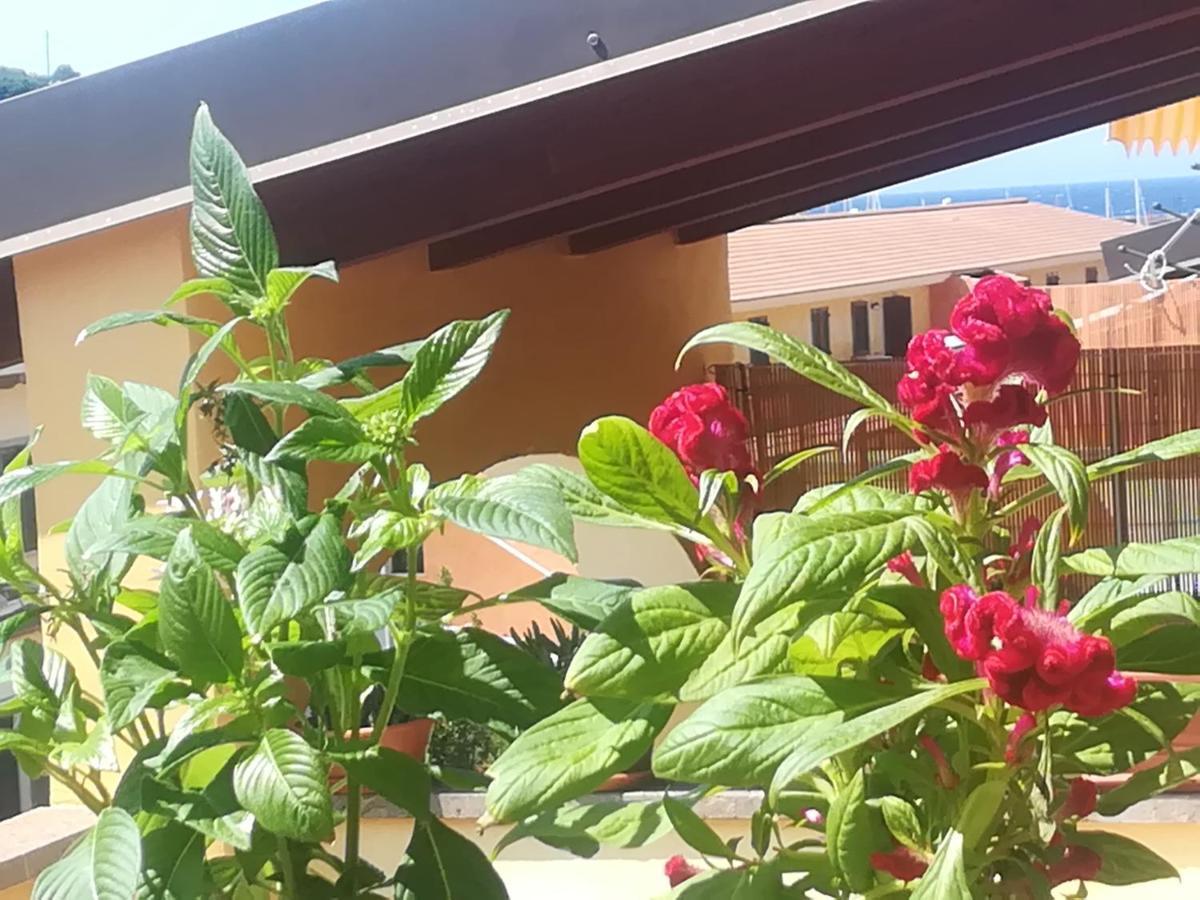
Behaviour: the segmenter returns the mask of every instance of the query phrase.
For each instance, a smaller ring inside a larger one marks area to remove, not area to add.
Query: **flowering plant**
[[[1180,651],[1178,622],[1195,630],[1200,611],[1193,597],[1159,587],[1166,576],[1200,570],[1200,537],[1118,548],[1083,548],[1091,483],[1140,465],[1200,452],[1200,432],[1186,432],[1088,465],[1052,439],[1053,400],[1068,390],[1081,349],[1069,323],[1052,309],[1047,295],[1000,276],[982,279],[955,307],[949,329],[920,333],[910,344],[896,406],[822,352],[755,323],[731,323],[705,330],[683,349],[727,340],[761,352],[862,406],[847,422],[848,433],[873,416],[912,437],[914,451],[841,483],[810,490],[788,511],[758,513],[763,485],[824,448],[809,449],[762,473],[747,450],[747,421],[715,384],[684,387],[651,413],[648,430],[630,419],[606,416],[587,426],[578,443],[583,476],[538,466],[519,475],[526,485],[553,486],[579,520],[671,532],[703,559],[703,576],[694,583],[604,593],[572,588],[593,626],[565,676],[574,702],[518,737],[492,768],[486,822],[519,822],[506,840],[527,835],[568,847],[570,834],[632,842],[662,833],[645,822],[659,809],[708,867],[674,857],[666,867],[673,897],[1048,897],[1054,886],[1078,880],[1127,884],[1176,874],[1168,861],[1126,837],[1078,826],[1086,815],[1115,813],[1196,773],[1200,751],[1176,752],[1170,743],[1200,707],[1200,694],[1170,677],[1200,672],[1195,655]],[[696,789],[601,814],[574,801],[652,746],[655,775]],[[690,807],[695,797],[730,788],[758,788],[763,796],[745,843],[723,841]],[[1062,577],[1075,572],[1097,579],[1082,597],[1065,596]],[[1136,765],[1139,772],[1099,797],[1095,779]],[[1062,503],[1044,522],[1022,514],[1033,502],[1056,495]],[[881,487],[880,478],[906,470],[908,492]],[[1131,671],[1159,673],[1140,684]]]

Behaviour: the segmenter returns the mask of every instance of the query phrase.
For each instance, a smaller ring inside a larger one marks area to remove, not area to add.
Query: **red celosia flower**
[[[975,401],[966,406],[963,415],[963,422],[986,443],[990,443],[990,436],[1021,425],[1041,426],[1047,421],[1047,415],[1045,407],[1037,403],[1035,393],[1022,385],[1004,384],[999,387],[991,399]]]
[[[909,487],[914,494],[935,488],[943,491],[950,495],[956,504],[964,501],[972,489],[985,490],[989,484],[986,472],[978,466],[965,463],[958,454],[944,444],[935,456],[916,462],[909,471]]]
[[[1095,879],[1102,867],[1103,860],[1095,851],[1080,845],[1067,845],[1061,857],[1043,868],[1048,881],[1052,887],[1074,880],[1086,881]]]
[[[1021,745],[1026,734],[1036,726],[1036,718],[1031,713],[1024,713],[1018,718],[1009,734],[1006,742],[1005,755],[1006,762],[1011,765],[1016,765],[1024,761],[1028,755]]]
[[[1061,609],[1058,613],[1022,605],[1006,593],[997,591],[978,597],[969,586],[961,585],[945,590],[940,601],[947,636],[958,656],[976,663],[977,670],[987,678],[991,690],[1007,702],[1032,712],[1060,705],[1083,716],[1101,716],[1130,704],[1136,691],[1135,680],[1114,671],[1115,659],[1111,643],[1104,637],[1082,634],[1066,620]]]
[[[919,743],[930,755],[934,762],[937,772],[937,783],[945,789],[952,789],[958,785],[959,781],[957,774],[953,771],[940,745],[929,735],[922,735],[919,739]]]
[[[1012,376],[1042,386],[1052,395],[1064,391],[1072,378],[1079,358],[1080,344],[1064,321],[1053,314],[1050,297],[1044,292],[1020,284],[1006,276],[990,276],[980,280],[968,296],[958,302],[951,314],[951,329],[966,344],[959,366],[970,370],[969,383],[983,386]]]
[[[900,403],[908,409],[914,420],[930,429],[954,436],[961,430],[957,411],[951,399],[955,390],[954,386],[924,377],[916,371],[908,371],[897,384],[897,396]],[[917,435],[923,437],[922,432]]]
[[[928,868],[928,862],[916,854],[912,849],[902,846],[898,846],[888,852],[875,852],[869,855],[869,863],[875,870],[884,872],[903,882],[911,881],[923,875]]]
[[[1058,820],[1062,820],[1075,817],[1086,817],[1095,811],[1097,803],[1098,790],[1096,782],[1083,778],[1075,778],[1069,783],[1067,796],[1058,812]]]
[[[995,446],[1011,448],[999,453],[994,460],[988,486],[988,494],[991,499],[997,499],[1000,495],[1003,478],[1014,467],[1028,463],[1027,457],[1017,448],[1020,444],[1029,443],[1029,436],[1027,432],[1016,430],[1004,431],[995,437],[994,442]]]
[[[693,866],[682,856],[675,855],[668,859],[665,865],[664,870],[671,887],[676,887],[701,872]]]
[[[925,587],[924,581],[916,566],[911,551],[905,551],[887,562],[886,566],[889,571],[902,576],[913,585],[919,587]]]
[[[930,681],[937,681],[942,679],[942,674],[937,665],[930,654],[926,652],[923,657],[922,662],[922,677]]]
[[[693,478],[710,469],[735,472],[740,478],[755,472],[748,449],[749,427],[744,415],[729,402],[725,389],[713,383],[703,383],[684,387],[672,394],[651,413],[648,427],[653,435],[673,450]]]

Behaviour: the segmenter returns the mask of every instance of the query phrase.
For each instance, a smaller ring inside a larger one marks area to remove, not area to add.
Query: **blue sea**
[[[1028,185],[1002,188],[950,190],[917,192],[885,191],[872,195],[864,195],[818,208],[812,212],[838,212],[871,208],[873,197],[884,209],[891,208],[941,204],[945,202],[964,202],[994,200],[1009,197],[1020,197],[1047,204],[1074,209],[1098,215],[1106,215],[1106,187],[1111,198],[1111,215],[1118,218],[1133,218],[1135,190],[1133,180],[1115,180],[1106,182]],[[1140,180],[1140,186],[1147,212],[1153,217],[1153,205],[1158,202],[1171,211],[1189,213],[1200,206],[1200,172],[1189,176]]]

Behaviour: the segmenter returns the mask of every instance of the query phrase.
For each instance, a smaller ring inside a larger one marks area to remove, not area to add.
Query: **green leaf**
[[[918,496],[868,484],[849,485],[831,484],[814,488],[801,495],[793,508],[793,512],[820,516],[881,510],[896,512],[915,512],[923,501]]]
[[[203,335],[210,336],[219,329],[220,323],[211,320],[160,309],[119,312],[109,315],[89,325],[80,331],[75,341],[76,345],[98,334],[137,324],[153,324],[164,327],[173,324],[182,325]]]
[[[907,469],[924,456],[924,452],[918,450],[894,458],[866,470],[841,484],[815,489],[821,493],[816,500],[808,500],[806,495],[800,499],[794,511],[815,514],[842,502],[846,495],[887,476],[897,474]]]
[[[718,647],[695,668],[677,693],[682,703],[708,700],[726,688],[743,683],[759,676],[782,673],[788,670],[787,662],[792,636],[805,619],[822,612],[820,604],[809,605],[793,604],[764,619],[757,631],[736,646],[731,633],[727,633]]]
[[[215,352],[230,340],[231,332],[246,319],[240,317],[234,317],[222,325],[188,360],[180,379],[180,389],[181,399],[176,416],[177,427],[186,415],[188,405],[185,401],[185,391],[196,381],[204,367]]]
[[[1123,609],[1140,601],[1161,578],[1157,576],[1143,576],[1134,580],[1125,580],[1110,578],[1101,581],[1091,588],[1068,612],[1067,618],[1078,630],[1089,633],[1105,629],[1114,615]]]
[[[148,557],[162,561],[167,560],[179,536],[185,529],[190,530],[192,540],[201,560],[207,565],[223,573],[233,572],[246,553],[236,541],[205,521],[164,515],[145,515],[125,524],[115,533],[98,539],[87,551],[89,557],[116,552]]]
[[[772,799],[790,787],[795,780],[832,756],[854,748],[890,729],[898,726],[913,716],[946,700],[970,692],[979,690],[987,683],[982,679],[972,679],[931,688],[855,717],[834,722],[826,729],[810,731],[798,740],[776,771],[770,785],[769,795]]]
[[[611,583],[558,573],[531,585],[512,591],[504,597],[512,602],[536,601],[554,614],[587,631],[594,631],[603,619],[620,606],[636,587]]]
[[[820,734],[852,713],[869,709],[897,696],[895,692],[865,681],[784,676],[729,687],[700,706],[691,716],[670,731],[654,752],[654,773],[662,779],[737,787],[751,787],[768,782],[776,767],[806,735]]]
[[[1180,875],[1174,866],[1151,849],[1132,839],[1121,835],[1099,831],[1077,831],[1072,838],[1072,842],[1088,848],[1096,852],[1102,860],[1100,872],[1091,880],[1099,884],[1118,885],[1129,885],[1166,878],[1180,879]]]
[[[204,895],[207,885],[207,874],[205,870],[205,839],[203,835],[182,825],[171,823],[148,833],[142,840],[143,866],[136,900],[193,900]]]
[[[261,457],[267,455],[278,441],[278,436],[258,406],[247,395],[232,393],[224,399],[223,408],[224,423],[235,445],[240,449],[248,451]]]
[[[1152,767],[1137,771],[1116,787],[1101,794],[1097,803],[1097,812],[1104,816],[1114,816],[1123,812],[1136,803],[1165,791],[1170,790],[1200,774],[1200,748],[1193,749],[1175,754]]]
[[[245,166],[232,145],[216,127],[205,104],[201,104],[196,114],[191,145],[190,173],[194,197],[191,216],[191,236],[193,261],[200,276],[226,279],[238,290],[255,297],[266,295],[268,273],[278,265],[278,249],[269,218],[253,187]]]
[[[903,632],[903,621],[900,626],[881,623],[871,616],[852,612],[836,612],[816,619],[806,630],[805,634],[794,641],[789,651],[789,659],[793,671],[799,674],[822,675],[839,675],[845,663],[853,663],[861,667],[876,659],[886,645]]]
[[[432,784],[429,772],[426,767],[409,756],[384,747],[377,747],[360,754],[337,755],[334,759],[345,768],[348,774],[380,796],[404,810],[419,823],[431,820],[430,799]]]
[[[819,349],[766,326],[748,322],[730,322],[716,325],[701,331],[687,342],[680,353],[680,358],[694,347],[717,343],[733,343],[768,355],[814,383],[863,405],[895,418],[903,418],[887,400],[857,376]]]
[[[142,858],[141,840],[136,823],[128,813],[118,808],[108,808],[100,812],[94,825],[66,856],[43,871],[34,885],[33,900],[130,900],[137,888]]]
[[[267,645],[273,663],[283,674],[303,677],[309,677],[322,670],[338,665],[347,659],[347,642],[341,638],[337,640],[314,640],[288,641]]]
[[[813,448],[808,448],[792,454],[775,464],[767,473],[764,478],[764,486],[770,484],[786,473],[796,468],[809,459],[828,452],[836,452],[838,448],[831,446],[821,446]]]
[[[74,669],[66,658],[50,647],[42,645],[40,641],[29,639],[21,639],[12,645],[9,656],[9,675],[14,695],[21,700],[26,709],[40,711],[48,716],[56,716],[68,694],[76,684]]]
[[[915,807],[905,799],[895,796],[889,795],[880,798],[880,810],[888,830],[898,843],[921,852],[924,848],[923,829]]]
[[[266,458],[272,462],[284,459],[291,459],[304,461],[321,460],[345,463],[365,463],[385,452],[385,448],[372,442],[358,423],[351,421],[320,416],[308,419],[281,439]]]
[[[659,899],[670,898],[670,900],[771,900],[772,895],[756,891],[750,886],[751,874],[745,869],[722,869],[705,871],[685,881]]]
[[[1054,488],[1065,504],[1071,525],[1072,541],[1082,535],[1087,525],[1089,490],[1089,480],[1085,465],[1073,452],[1055,445],[1041,444],[1024,444],[1021,450],[1032,465],[1038,469]]]
[[[1082,574],[1130,579],[1147,575],[1164,576],[1200,572],[1200,535],[1167,540],[1154,544],[1130,543],[1120,548],[1094,548],[1064,557],[1063,562],[1068,569]]]
[[[327,777],[327,768],[316,751],[298,734],[284,729],[267,730],[255,750],[235,766],[233,778],[234,789],[238,799],[262,827],[283,837],[300,841],[323,841],[332,835],[334,822]]]
[[[862,893],[874,882],[868,858],[872,849],[871,830],[866,799],[864,770],[858,769],[848,784],[839,790],[830,805],[826,823],[826,842],[827,854],[835,872],[841,875],[853,891]]]
[[[598,489],[583,476],[568,470],[545,464],[535,464],[524,468],[511,477],[520,482],[541,487],[548,487],[558,492],[564,503],[573,516],[588,523],[613,527],[630,527],[681,533],[679,526],[643,517],[630,512]],[[684,528],[683,533],[692,533]]]
[[[118,641],[108,647],[102,661],[100,675],[112,731],[118,732],[126,727],[144,711],[156,694],[176,679],[178,674],[165,658],[142,645],[128,641]]]
[[[134,514],[134,482],[126,478],[115,477],[105,479],[96,490],[91,493],[80,507],[72,521],[67,533],[66,550],[69,566],[75,577],[83,581],[103,575],[119,576],[128,564],[128,558],[122,554],[95,553],[91,550],[106,536],[123,527]],[[126,466],[142,455],[135,453],[134,458],[127,457],[123,462]]]
[[[436,819],[432,819],[415,827],[407,852],[407,859],[395,873],[396,882],[406,891],[398,891],[396,896],[405,900],[507,900],[508,894],[501,880],[481,850],[470,840]]]
[[[508,830],[497,842],[492,852],[494,859],[508,846],[524,838],[532,837],[551,847],[567,850],[576,856],[589,858],[598,853],[602,846],[621,848],[642,847],[663,837],[671,831],[672,825],[661,802],[603,803],[584,802],[568,804],[527,819]]]
[[[635,591],[588,636],[573,659],[565,677],[565,687],[577,695],[640,698],[670,696],[686,681],[693,670],[718,648],[729,631],[725,619],[731,613],[738,587],[720,582],[643,589]]]
[[[349,571],[349,555],[343,540],[337,518],[330,513],[321,516],[305,538],[286,553],[274,547],[259,548],[246,555],[238,566],[236,575],[239,603],[248,629],[253,637],[261,637],[276,625],[294,618],[318,604],[345,581]]]
[[[424,341],[418,340],[395,345],[352,358],[321,368],[300,379],[298,384],[316,391],[352,381],[361,375],[366,369],[376,367],[389,367],[410,365]]]
[[[1200,453],[1200,429],[1193,429],[1151,441],[1137,448],[1122,452],[1092,464],[1088,467],[1089,477],[1093,480],[1111,476],[1147,463],[1168,461]]]
[[[624,417],[610,416],[595,420],[582,431],[578,446],[578,456],[592,484],[632,514],[662,523],[692,526],[698,520],[699,494],[675,454],[640,425]]]
[[[964,859],[964,845],[962,833],[950,830],[943,838],[928,870],[920,879],[917,887],[911,895],[911,900],[957,900],[973,897],[966,873]]]
[[[396,606],[404,595],[399,588],[366,597],[349,598],[335,593],[328,598],[325,603],[314,608],[314,613],[321,619],[332,617],[330,633],[337,633],[346,637],[377,632],[387,625]]]
[[[488,361],[508,315],[508,310],[494,313],[483,319],[450,322],[424,340],[414,355],[409,369],[401,381],[365,397],[344,400],[342,404],[362,422],[385,413],[398,412],[398,425],[407,429],[420,419],[431,414],[467,387],[481,372]]]
[[[561,681],[554,671],[503,638],[480,629],[468,628],[453,633],[441,630],[417,634],[410,648],[397,700],[400,708],[414,715],[423,715],[435,712],[509,730],[531,727],[560,708]]]
[[[1177,590],[1143,598],[1114,615],[1107,630],[1110,638],[1119,651],[1126,647],[1166,626],[1175,626],[1177,634],[1181,636],[1200,628],[1200,603],[1189,594]]]
[[[224,595],[212,571],[203,561],[190,529],[185,528],[180,534],[168,559],[159,597],[159,633],[167,653],[189,677],[206,682],[224,682],[241,678],[243,664],[242,637],[232,607]]]
[[[1192,675],[1200,671],[1200,606],[1194,598],[1179,591],[1150,598],[1114,618],[1111,636],[1117,648],[1117,659],[1120,669],[1182,675]]]
[[[520,734],[488,771],[493,780],[485,796],[489,817],[494,822],[514,822],[592,791],[611,775],[624,771],[648,750],[652,740],[665,724],[670,713],[670,706],[604,699],[581,699],[539,722]]]
[[[209,295],[216,296],[230,306],[247,309],[246,298],[242,296],[228,279],[217,277],[211,278],[193,278],[182,283],[165,301],[164,306],[169,307],[194,296]]]
[[[514,540],[555,551],[574,563],[577,559],[571,515],[555,492],[522,484],[508,477],[487,480],[475,496],[447,496],[438,500],[437,505],[450,521],[471,531],[499,539]]]
[[[756,626],[774,612],[797,601],[808,601],[831,593],[856,588],[868,573],[880,568],[899,553],[916,547],[929,530],[927,524],[911,513],[877,511],[816,517],[793,515],[784,517],[775,533],[765,536],[757,531],[754,540],[754,563],[747,578],[733,615],[732,629],[735,640],[739,642],[752,633]]]
[[[688,805],[668,796],[664,796],[662,801],[663,809],[679,837],[690,847],[702,855],[734,860],[735,854],[722,838]]]
[[[900,612],[916,630],[938,669],[952,681],[967,677],[972,671],[971,665],[960,659],[951,647],[945,636],[943,619],[938,608],[938,595],[935,591],[904,584],[874,586],[868,594],[869,599],[888,605]]]
[[[1041,590],[1040,603],[1042,608],[1048,610],[1057,610],[1059,598],[1060,568],[1062,545],[1062,523],[1066,513],[1066,509],[1059,509],[1047,519],[1037,533],[1031,557],[1031,578],[1033,585]]]
[[[27,491],[38,487],[63,474],[71,474],[124,475],[109,464],[98,460],[75,462],[59,462],[25,466],[5,472],[0,478],[0,504],[18,498]]]
[[[331,260],[313,266],[291,267],[276,268],[267,273],[265,299],[253,308],[253,314],[256,319],[262,321],[279,314],[285,310],[294,295],[304,283],[314,276],[336,283],[339,279],[335,264]]]
[[[168,392],[154,386],[132,383],[122,386],[107,378],[89,374],[81,408],[81,419],[83,426],[99,439],[111,443],[120,448],[134,435],[140,436],[148,449],[160,450],[171,434],[170,430],[176,399]]]
[[[239,381],[220,386],[220,391],[233,396],[249,396],[258,400],[283,406],[297,406],[315,415],[336,419],[347,419],[351,418],[345,409],[332,397],[298,383],[289,382]]]
[[[959,817],[958,828],[962,835],[965,849],[969,852],[979,846],[991,836],[995,826],[999,809],[1008,788],[1008,780],[1006,775],[979,784],[969,795]]]

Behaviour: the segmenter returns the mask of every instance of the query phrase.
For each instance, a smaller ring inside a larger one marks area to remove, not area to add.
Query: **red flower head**
[[[1040,711],[1059,705],[1086,717],[1103,716],[1129,704],[1137,691],[1135,680],[1114,671],[1115,657],[1108,638],[1079,633],[1063,615],[1020,603],[1004,592],[991,592],[978,598],[970,587],[961,584],[944,592],[940,602],[947,637],[959,657],[976,663],[978,671],[987,678],[991,690],[1006,701],[1027,711]]]
[[[1090,815],[1096,810],[1098,791],[1096,782],[1083,778],[1075,778],[1069,784],[1067,797],[1058,811],[1058,820],[1062,820],[1075,817],[1083,818]]]
[[[1035,393],[1024,386],[1013,384],[1004,384],[998,388],[994,397],[989,400],[978,400],[969,404],[963,414],[963,423],[986,444],[991,442],[991,437],[1003,431],[1022,425],[1041,426],[1047,421],[1046,409],[1037,402]]]
[[[988,486],[988,494],[991,499],[998,499],[1001,491],[1004,476],[1014,467],[1028,463],[1027,457],[1017,448],[1020,444],[1029,443],[1029,435],[1026,431],[1014,430],[1001,433],[994,440],[995,446],[1011,448],[1000,452],[994,460]]]
[[[676,887],[701,872],[690,864],[683,856],[675,855],[667,860],[664,869],[665,873],[672,888]]]
[[[971,373],[968,380],[974,385],[986,385],[1011,377],[1042,386],[1052,395],[1065,389],[1074,375],[1081,347],[1065,322],[1054,315],[1047,293],[1020,284],[1005,276],[990,276],[980,280],[968,296],[958,302],[951,315],[951,329],[966,345],[959,365]]]
[[[965,501],[971,490],[977,488],[984,491],[988,486],[987,473],[980,467],[963,462],[960,456],[944,444],[935,456],[916,462],[909,471],[909,488],[914,493],[919,493],[932,489],[939,489],[950,495],[956,504]]]
[[[648,427],[653,435],[673,450],[693,478],[697,478],[705,470],[733,471],[741,478],[755,471],[748,449],[749,427],[744,415],[730,403],[724,387],[711,383],[702,383],[684,387],[672,394],[651,413]]]
[[[875,852],[869,855],[869,863],[875,870],[884,872],[903,882],[911,881],[923,875],[928,868],[928,863],[908,847],[898,846],[887,852]]]

